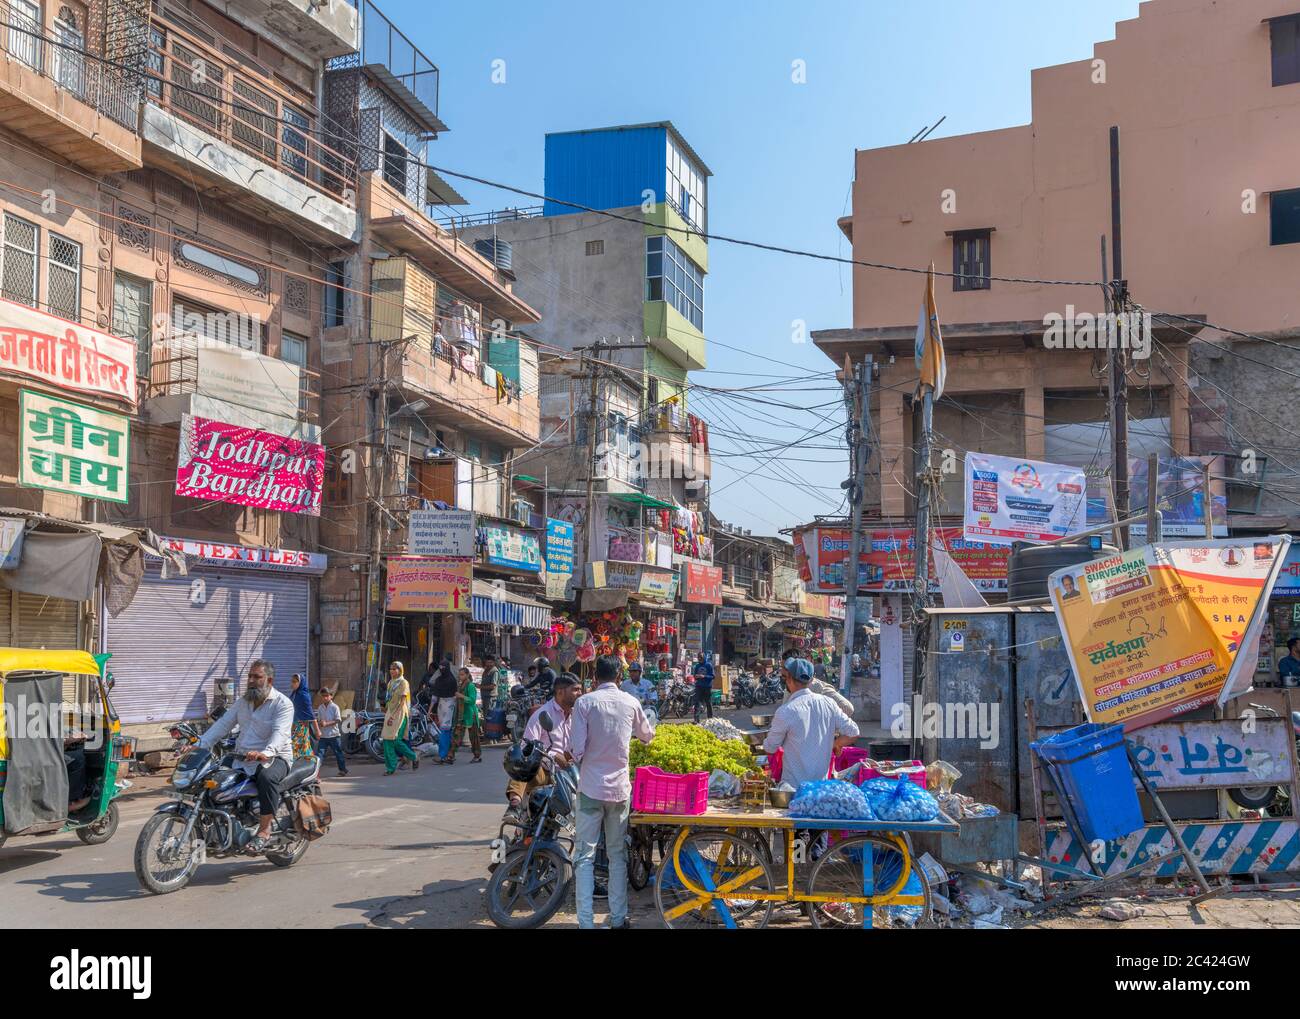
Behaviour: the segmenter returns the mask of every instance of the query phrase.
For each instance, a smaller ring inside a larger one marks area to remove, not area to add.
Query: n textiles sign
[[[200,565],[309,574],[324,574],[328,564],[327,555],[301,550],[247,546],[227,543],[168,537],[159,537],[160,548],[200,560]]]
[[[134,408],[136,401],[136,344],[131,340],[117,337],[5,300],[0,300],[0,371],[13,372],[60,389],[91,395],[118,398]]]
[[[175,494],[197,499],[213,500],[266,509],[319,516],[324,467],[324,446],[249,427],[237,426],[187,414],[182,416]]]
[[[20,390],[20,459],[18,477],[20,485],[68,493],[88,498],[127,503],[130,421],[125,417],[27,390]]]

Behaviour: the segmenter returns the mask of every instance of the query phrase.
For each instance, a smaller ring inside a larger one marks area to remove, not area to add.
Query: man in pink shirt
[[[587,929],[593,928],[594,858],[602,826],[609,860],[609,926],[613,929],[627,929],[627,863],[626,836],[632,787],[628,769],[630,742],[633,736],[648,744],[654,736],[654,727],[646,717],[638,700],[618,688],[620,669],[617,658],[602,655],[596,662],[595,689],[579,698],[572,715],[569,752],[580,764],[579,797],[576,819],[576,893],[579,927]]]

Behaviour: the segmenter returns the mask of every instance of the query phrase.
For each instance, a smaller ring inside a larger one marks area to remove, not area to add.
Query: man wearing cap
[[[775,713],[764,747],[768,754],[783,749],[782,782],[787,782],[797,790],[800,783],[827,778],[834,754],[859,734],[859,727],[831,698],[814,693],[809,687],[814,671],[810,660],[790,657],[784,664],[780,674],[788,692],[788,698]]]

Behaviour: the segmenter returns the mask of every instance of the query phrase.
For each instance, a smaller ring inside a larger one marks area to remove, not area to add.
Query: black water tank
[[[500,271],[508,273],[512,271],[512,246],[509,241],[499,238],[485,238],[474,241],[474,246],[478,253],[493,262]]]
[[[1013,603],[1048,598],[1047,578],[1056,570],[1120,553],[1116,546],[1104,544],[1095,551],[1088,541],[1064,542],[1047,545],[1030,545],[1016,542],[1008,561],[1008,602]]]

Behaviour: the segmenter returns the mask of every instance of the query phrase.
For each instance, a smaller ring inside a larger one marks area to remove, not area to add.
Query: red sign
[[[859,561],[860,590],[878,592],[910,590],[913,584],[915,551],[912,528],[871,531],[865,534]],[[1006,590],[1007,564],[1011,546],[969,541],[963,538],[961,528],[938,528],[934,533],[954,561],[980,592],[1002,592]],[[818,528],[813,530],[815,559],[810,560],[811,590],[819,592],[840,592],[844,590],[850,535],[847,529]],[[930,573],[932,590],[939,590],[931,554]]]
[[[685,563],[685,602],[691,603],[722,605],[722,571],[721,567]]]
[[[273,510],[319,515],[324,467],[324,446],[249,427],[236,426],[196,416],[182,415],[175,494],[200,499],[221,501]]]
[[[0,370],[14,372],[61,389],[99,396],[116,397],[134,407],[136,403],[136,346],[134,341],[114,336],[5,300],[0,300]]]

